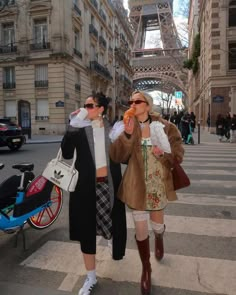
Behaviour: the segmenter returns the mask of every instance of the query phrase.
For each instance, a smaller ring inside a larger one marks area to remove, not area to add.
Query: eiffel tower
[[[145,90],[159,90],[168,93],[172,93],[175,91],[181,91],[184,93],[185,99],[187,94],[186,85],[187,74],[183,70],[183,62],[186,58],[185,53],[185,49],[182,45],[177,31],[173,17],[173,0],[145,0],[141,1],[137,0],[129,0],[130,18],[131,24],[135,33],[134,44],[132,52],[132,64],[134,73],[133,82],[134,89]],[[146,42],[147,35],[151,32],[155,34],[155,39],[159,39],[159,44],[154,44],[156,48],[150,48]]]

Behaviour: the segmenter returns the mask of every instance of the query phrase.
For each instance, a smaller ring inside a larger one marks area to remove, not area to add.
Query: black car
[[[9,149],[13,150],[17,150],[24,144],[26,140],[24,134],[23,136],[22,128],[18,126],[9,119],[4,119],[6,118],[1,119],[0,117],[0,147],[8,146]]]

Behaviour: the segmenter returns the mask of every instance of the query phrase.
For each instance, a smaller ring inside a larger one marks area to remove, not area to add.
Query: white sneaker
[[[79,295],[90,295],[92,290],[95,286],[97,282],[96,278],[95,281],[91,280],[87,277],[82,288],[80,290],[78,294]]]

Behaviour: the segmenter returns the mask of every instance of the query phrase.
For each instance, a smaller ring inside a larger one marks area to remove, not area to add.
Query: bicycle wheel
[[[54,223],[58,217],[60,213],[62,207],[63,201],[63,195],[62,190],[58,187],[54,185],[51,193],[50,200],[51,204],[50,204],[37,214],[31,217],[27,220],[30,226],[36,229],[44,229],[48,227]]]

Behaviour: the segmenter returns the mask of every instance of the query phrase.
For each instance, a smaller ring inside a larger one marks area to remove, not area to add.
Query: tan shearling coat
[[[124,173],[123,178],[118,191],[118,197],[131,208],[142,211],[146,210],[146,191],[143,160],[141,149],[141,129],[137,120],[135,118],[135,125],[133,134],[129,136],[123,132],[110,147],[110,157],[114,162],[123,163],[128,163],[127,167]],[[180,164],[183,160],[184,150],[182,143],[182,139],[179,131],[175,125],[165,120],[159,116],[151,119],[159,121],[165,125],[164,130],[168,137],[171,148],[171,154],[167,154],[165,153],[163,157],[159,159],[163,166],[164,172],[164,182],[168,200],[173,201],[178,199],[173,187],[173,182],[171,170],[173,166],[173,161],[175,157]]]

